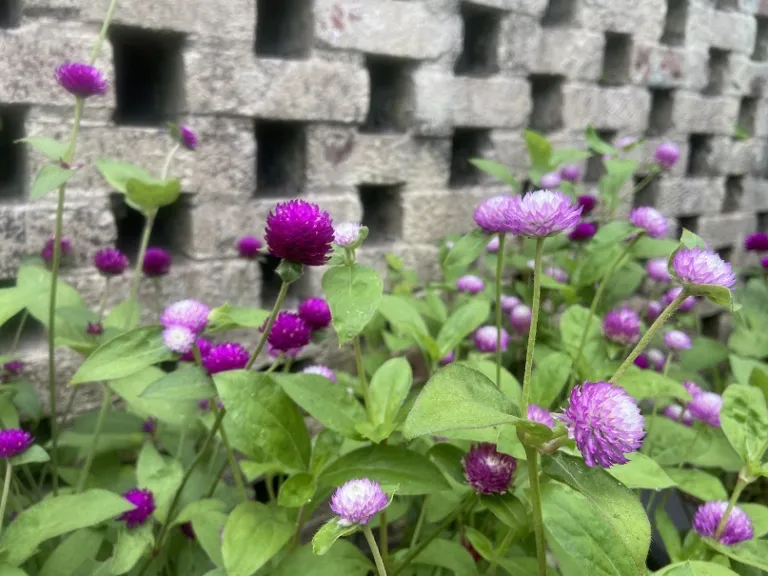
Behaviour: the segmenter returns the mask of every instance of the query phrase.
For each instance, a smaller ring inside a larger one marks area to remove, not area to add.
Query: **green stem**
[[[117,0],[112,0],[104,19],[100,33],[92,50],[89,64],[94,65],[106,37],[114,12],[117,6]]]
[[[21,318],[12,343],[11,351],[12,355],[16,350],[18,346],[21,336],[27,320],[29,316],[29,311],[25,308]]]
[[[298,513],[297,517],[295,530],[291,546],[291,549],[294,550],[298,546],[300,539],[300,535],[304,522],[304,518],[305,506],[301,506]]]
[[[283,373],[290,373],[291,368],[294,360],[293,358],[287,358],[282,370]]]
[[[501,341],[502,319],[501,296],[501,290],[503,269],[505,245],[505,233],[499,233],[499,246],[497,254],[496,281],[496,327],[497,331],[496,354],[496,385],[500,390],[501,382],[501,370],[502,358]]]
[[[715,540],[719,540],[726,526],[730,514],[738,501],[739,497],[744,489],[749,484],[740,473],[739,475],[736,486],[735,486],[727,507],[720,521],[715,534]]]
[[[2,497],[0,500],[0,529],[1,531],[4,518],[5,511],[7,503],[12,475],[12,466],[10,460],[6,459],[6,471],[2,495]]]
[[[536,337],[540,303],[541,282],[542,268],[542,259],[544,242],[544,238],[537,238],[534,272],[532,310],[532,314],[527,346],[523,386],[522,397],[521,414],[523,418],[527,418],[527,409],[530,402],[531,394],[530,388],[534,349]]]
[[[355,336],[353,340],[353,344],[355,355],[358,376],[363,394],[365,405],[370,421],[373,422],[372,404],[371,402],[370,393],[363,361],[363,356],[359,336]]]
[[[104,289],[101,300],[99,306],[97,319],[100,324],[102,322],[108,299],[110,291],[111,281],[111,277],[106,275]]]
[[[410,548],[412,548],[416,545],[425,521],[429,506],[430,498],[428,494],[423,501],[421,509],[413,535],[410,544]]]
[[[283,281],[281,288],[266,326],[258,344],[256,349],[251,356],[245,368],[246,370],[251,369],[254,363],[266,344],[269,334],[275,322],[281,306],[287,295],[289,284]]]
[[[383,560],[375,539],[368,525],[363,525],[363,532],[373,555],[379,576],[386,576],[386,571]]]
[[[243,482],[242,473],[235,458],[234,453],[228,440],[228,436],[225,431],[225,427],[221,425],[219,430],[219,434],[222,440],[230,467],[232,471],[237,489],[244,501],[248,499],[248,495]],[[220,411],[214,397],[211,400],[211,409],[216,418],[219,419],[219,413],[225,411],[223,407]]]
[[[265,475],[265,484],[269,499],[270,502],[276,502],[276,495],[274,489],[274,476],[271,472]]]
[[[76,488],[75,493],[79,493],[83,491],[97,450],[99,440],[111,403],[111,391],[106,384],[102,384],[103,399],[101,407],[97,417],[96,426],[94,430],[90,447],[84,464],[80,474]]]
[[[130,298],[134,301],[138,301],[138,295],[142,273],[142,269],[146,251],[148,247],[149,241],[156,214],[156,210],[144,215],[146,216],[144,228],[142,234],[141,242],[131,287]]]
[[[384,567],[388,566],[389,562],[388,530],[387,511],[385,508],[380,514],[379,537],[382,559]]]
[[[544,527],[541,503],[541,494],[539,481],[538,458],[538,453],[535,448],[529,446],[525,446],[531,490],[531,501],[533,521],[537,554],[539,576],[547,576],[546,547],[546,543],[544,533]]]
[[[684,288],[677,297],[672,301],[651,326],[638,343],[630,354],[621,365],[608,382],[615,383],[632,364],[636,358],[640,355],[650,342],[655,334],[666,322],[688,296],[687,290]]]
[[[518,532],[513,528],[510,529],[494,553],[494,558],[491,562],[487,574],[490,576],[496,575],[498,560],[504,557],[506,551],[513,541]]]
[[[168,176],[168,171],[169,173],[171,163],[173,158],[180,148],[181,144],[177,143],[170,151],[165,160],[161,173],[161,180],[166,180]]]

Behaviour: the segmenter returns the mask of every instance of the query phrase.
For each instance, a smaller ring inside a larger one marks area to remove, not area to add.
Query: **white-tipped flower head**
[[[348,481],[336,490],[332,496],[330,505],[331,509],[339,518],[338,523],[342,526],[365,525],[378,513],[388,506],[389,498],[377,482],[364,478]]]

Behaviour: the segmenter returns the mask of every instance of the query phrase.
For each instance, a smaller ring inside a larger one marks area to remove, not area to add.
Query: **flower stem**
[[[500,390],[501,382],[501,369],[502,359],[501,340],[502,320],[501,297],[501,291],[505,245],[505,233],[498,233],[499,242],[499,246],[497,254],[496,281],[496,327],[497,331],[496,354],[496,385]]]
[[[536,337],[540,303],[542,264],[542,256],[543,252],[544,238],[537,238],[534,272],[532,310],[532,314],[527,346],[523,386],[522,397],[521,414],[523,418],[527,418],[527,409],[530,402],[531,394],[530,388],[533,358]]]
[[[237,489],[244,501],[248,499],[248,495],[243,482],[242,473],[238,465],[223,425],[220,425],[219,434],[222,440],[230,467],[232,471]],[[223,407],[220,411],[215,400],[216,399],[211,399],[211,410],[218,420],[220,412],[225,412]]]
[[[251,356],[245,368],[246,370],[251,369],[254,363],[266,344],[270,332],[275,322],[281,307],[287,295],[289,284],[283,281],[281,288],[266,326],[258,344],[256,349]]]
[[[93,434],[90,448],[80,474],[76,488],[75,493],[80,493],[84,488],[97,450],[99,438],[101,434],[111,403],[111,391],[106,384],[102,384],[103,399],[101,407],[97,417],[96,425]]]
[[[90,59],[90,64],[94,65],[106,37],[114,12],[117,6],[117,0],[112,0],[104,19],[101,30],[96,42],[93,47]]]
[[[138,295],[142,273],[143,263],[148,246],[152,229],[157,211],[153,211],[145,215],[146,216],[144,228],[142,234],[141,242],[131,287],[130,298],[134,301],[138,301]]]
[[[16,350],[18,346],[22,333],[29,316],[29,311],[25,308],[21,318],[12,343],[11,351],[12,355]]]
[[[414,532],[411,540],[410,547],[413,548],[417,544],[426,516],[429,506],[430,499],[430,495],[427,495],[424,499]]]
[[[538,453],[535,448],[529,446],[525,446],[531,490],[531,500],[533,521],[537,554],[539,576],[547,576],[546,547],[546,543],[544,533],[544,527],[541,504],[541,496],[539,480],[538,459]]]
[[[169,172],[171,163],[173,158],[182,145],[177,143],[170,151],[164,163],[161,173],[161,179],[166,181]]]
[[[388,527],[387,514],[386,508],[380,512],[379,538],[382,558],[384,567],[386,567],[389,563]]]
[[[620,366],[608,382],[615,383],[632,364],[636,358],[640,355],[650,342],[657,331],[661,328],[688,296],[686,289],[684,288],[679,294],[658,317],[638,343],[630,354]]]
[[[517,530],[511,527],[509,531],[505,536],[495,551],[494,559],[490,562],[490,566],[487,572],[488,576],[494,576],[496,573],[498,561],[499,559],[503,558],[506,551],[511,544],[517,534]]]
[[[386,576],[386,570],[384,566],[383,560],[375,539],[369,526],[365,525],[363,528],[363,532],[373,555],[379,576]]]
[[[719,540],[727,524],[727,521],[731,512],[735,506],[742,492],[748,484],[748,483],[740,473],[727,507],[720,521],[715,534],[715,539]]]
[[[372,407],[368,383],[363,361],[363,356],[359,336],[355,336],[353,341],[358,377],[363,393],[365,405],[371,422],[373,422]]]
[[[12,475],[12,466],[9,459],[6,459],[6,471],[2,495],[2,497],[0,500],[0,529],[1,531],[4,518],[5,511],[7,503]]]
[[[101,300],[99,306],[97,319],[100,324],[103,319],[105,311],[109,296],[111,284],[111,277],[106,275],[104,289]]]

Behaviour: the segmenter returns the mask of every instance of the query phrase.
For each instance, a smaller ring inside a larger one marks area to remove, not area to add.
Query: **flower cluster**
[[[190,353],[198,336],[207,326],[210,309],[199,301],[189,299],[174,303],[166,308],[161,315],[160,322],[164,328],[163,337],[166,346],[171,350],[180,354]]]

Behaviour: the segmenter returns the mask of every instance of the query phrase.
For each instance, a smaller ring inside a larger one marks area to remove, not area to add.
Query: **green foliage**
[[[334,327],[338,335],[340,346],[349,341],[361,332],[373,317],[381,300],[383,289],[381,279],[372,267],[354,264],[348,267],[342,266],[329,269],[324,275],[322,280],[323,290],[331,309]]]

